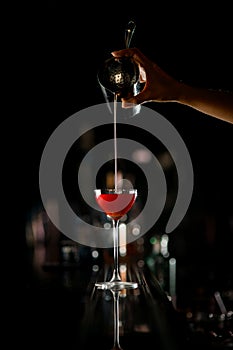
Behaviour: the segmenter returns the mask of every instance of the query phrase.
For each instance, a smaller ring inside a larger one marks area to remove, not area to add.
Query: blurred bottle
[[[170,294],[169,277],[169,261],[168,240],[168,236],[166,235],[155,235],[150,238],[151,248],[152,246],[151,252],[148,256],[146,260],[148,266],[152,272],[153,272],[164,291],[168,294]]]

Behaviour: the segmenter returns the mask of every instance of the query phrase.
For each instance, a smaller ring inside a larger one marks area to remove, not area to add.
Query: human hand
[[[112,52],[113,57],[120,57],[124,56],[131,57],[139,67],[140,77],[140,82],[145,84],[141,92],[136,95],[129,98],[122,98],[122,106],[125,108],[129,108],[136,104],[140,104],[153,101],[159,102],[163,102],[174,101],[177,91],[178,86],[179,88],[180,83],[170,76],[159,67],[156,63],[152,61],[143,54],[139,49],[135,48],[130,48]]]

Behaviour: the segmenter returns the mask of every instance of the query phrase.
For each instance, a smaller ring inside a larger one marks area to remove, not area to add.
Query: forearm
[[[228,122],[233,123],[233,94],[221,91],[217,91],[192,87],[184,84],[180,84],[179,93],[177,98],[177,102],[183,104],[187,105],[201,112],[217,118],[224,120]]]

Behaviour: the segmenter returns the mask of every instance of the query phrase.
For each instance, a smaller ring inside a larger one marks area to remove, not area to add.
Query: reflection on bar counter
[[[123,221],[119,226],[119,237],[121,245],[119,251],[119,269],[122,280],[134,281],[138,282],[138,288],[131,290],[120,290],[117,295],[110,290],[98,290],[95,285],[98,281],[109,280],[112,274],[113,258],[112,249],[103,249],[84,246],[68,239],[53,226],[43,209],[34,210],[27,223],[26,232],[29,264],[33,267],[28,278],[27,292],[34,295],[33,308],[28,312],[32,321],[26,324],[31,333],[35,332],[34,327],[42,318],[42,328],[54,329],[54,335],[50,340],[55,349],[66,345],[70,348],[86,349],[92,346],[99,346],[103,349],[112,349],[116,333],[122,350],[132,349],[137,350],[150,343],[156,348],[162,350],[177,350],[183,346],[191,350],[204,343],[206,349],[227,349],[233,345],[232,333],[233,305],[233,290],[229,289],[210,291],[202,288],[192,289],[193,294],[186,295],[183,290],[187,291],[187,286],[182,283],[183,266],[179,266],[177,259],[170,251],[170,236],[153,231],[147,236],[140,237],[140,228],[138,224],[130,228],[135,236],[139,238],[132,243],[126,245],[126,233],[127,227]],[[62,332],[56,340],[58,328],[72,329],[72,334]],[[46,341],[42,334],[40,338],[40,342]],[[106,229],[109,230],[111,226],[106,223]],[[25,296],[27,302],[31,299]],[[45,333],[48,340],[48,333]],[[116,314],[118,318],[116,323]]]

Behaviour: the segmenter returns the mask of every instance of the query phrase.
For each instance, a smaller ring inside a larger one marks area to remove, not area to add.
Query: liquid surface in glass
[[[108,215],[114,220],[118,220],[129,211],[132,207],[135,201],[136,197],[136,192],[134,193],[126,192],[128,193],[121,192],[117,193],[113,193],[109,192],[111,193],[97,194],[96,196],[96,200],[100,208]]]

